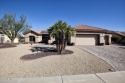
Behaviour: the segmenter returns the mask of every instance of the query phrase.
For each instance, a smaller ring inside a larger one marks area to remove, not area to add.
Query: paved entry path
[[[115,70],[116,71],[125,71],[125,46],[111,45],[107,45],[105,46],[77,46],[79,47],[86,51],[88,51],[88,52],[101,58],[110,64]]]

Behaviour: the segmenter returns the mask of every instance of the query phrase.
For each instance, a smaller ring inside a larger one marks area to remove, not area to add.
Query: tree
[[[71,29],[71,25],[70,27],[66,22],[63,22],[60,20],[57,22],[48,29],[48,31],[50,35],[51,36],[55,38],[56,43],[56,47],[59,54],[63,53],[64,51],[65,53],[65,48],[67,44],[68,39],[72,36],[74,36],[75,32],[75,31],[72,27]]]
[[[0,31],[4,34],[8,36],[8,37],[11,41],[12,44],[14,40],[19,34],[20,34],[30,29],[30,26],[25,23],[26,21],[26,17],[22,16],[24,15],[20,16],[20,18],[21,19],[17,20],[15,15],[11,14],[6,14],[3,16],[4,17],[0,19]]]

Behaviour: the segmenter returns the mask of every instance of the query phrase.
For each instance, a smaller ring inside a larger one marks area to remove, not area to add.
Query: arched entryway
[[[31,42],[35,43],[35,36],[29,36],[29,42]]]

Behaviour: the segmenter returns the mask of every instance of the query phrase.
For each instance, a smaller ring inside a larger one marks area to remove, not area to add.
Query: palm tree
[[[57,22],[48,29],[48,31],[50,35],[51,36],[55,38],[57,51],[60,55],[62,52],[65,52],[65,48],[67,44],[68,39],[72,36],[74,36],[75,32],[75,31],[72,27],[71,29],[71,25],[70,27],[66,22],[63,22],[60,20]]]

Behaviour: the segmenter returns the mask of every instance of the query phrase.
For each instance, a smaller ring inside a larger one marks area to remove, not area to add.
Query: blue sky
[[[66,21],[69,25],[73,26],[77,25],[82,24],[93,26],[94,26],[111,30],[121,31],[125,31],[125,0],[0,0],[0,18],[6,13],[11,13],[16,14],[17,17],[23,14],[24,15],[27,17],[27,23],[31,25],[33,30],[40,30],[48,28],[50,26],[57,21],[60,20]]]

